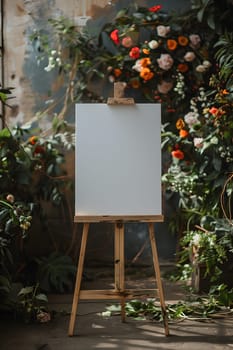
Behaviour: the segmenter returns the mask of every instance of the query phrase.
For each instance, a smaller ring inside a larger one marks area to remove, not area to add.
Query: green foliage
[[[28,323],[36,321],[42,322],[46,322],[50,320],[50,315],[48,312],[48,301],[47,296],[39,291],[39,286],[38,284],[34,286],[28,286],[21,289],[18,294],[17,307],[19,316],[23,318],[24,322]]]
[[[233,310],[233,289],[229,290],[225,285],[221,284],[221,285],[213,287],[208,295],[199,297],[201,296],[190,295],[187,300],[183,300],[173,304],[168,304],[166,309],[168,320],[171,321],[185,319],[204,320],[226,315],[232,314]],[[128,301],[125,306],[126,315],[137,320],[148,319],[152,319],[161,322],[163,319],[160,305],[153,299],[148,299],[144,301],[136,300]],[[110,316],[115,313],[119,313],[121,309],[120,305],[111,305],[106,308],[107,312],[103,312],[102,316]]]
[[[9,87],[8,88],[4,88],[0,86],[0,101],[4,104],[6,104],[6,102],[10,97],[11,99],[11,96],[13,88]]]
[[[233,33],[231,32],[226,32],[224,35],[220,36],[218,40],[214,46],[217,48],[215,55],[220,67],[220,78],[226,82],[226,87],[229,91],[233,92],[233,76],[232,72],[233,68]]]
[[[75,278],[76,268],[73,263],[71,257],[54,252],[48,256],[34,259],[38,265],[38,271],[37,278],[40,284],[41,288],[47,292],[52,292],[50,291],[62,293],[66,291],[71,291],[73,286],[73,282]]]
[[[33,219],[35,216],[44,218],[43,225],[45,225],[46,216],[44,215],[42,202],[46,201],[55,205],[60,205],[63,199],[63,191],[68,183],[63,166],[64,164],[64,144],[63,142],[66,137],[66,147],[74,140],[69,140],[69,133],[62,139],[62,129],[59,134],[44,138],[41,136],[31,135],[31,128],[27,127],[17,127],[10,131],[7,127],[0,131],[0,283],[1,309],[8,305],[12,282],[15,282],[12,276],[17,268],[14,264],[16,263],[15,256],[21,255],[23,240],[29,236],[29,231],[33,236]],[[20,295],[22,298],[23,292]],[[38,295],[36,299],[38,302]]]
[[[232,31],[232,11],[233,5],[231,0],[223,0],[219,1],[211,0],[191,0],[191,6],[197,18],[200,23],[207,23],[210,28],[214,31],[219,34],[223,33],[225,30]]]

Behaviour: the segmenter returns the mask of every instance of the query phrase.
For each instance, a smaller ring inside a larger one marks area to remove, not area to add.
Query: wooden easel
[[[161,278],[154,228],[154,223],[163,221],[163,215],[153,215],[147,216],[142,216],[74,216],[74,223],[83,223],[83,228],[80,252],[78,265],[71,313],[68,334],[69,336],[73,336],[78,305],[80,299],[91,300],[119,300],[121,303],[121,319],[123,323],[125,320],[125,303],[126,299],[131,299],[143,297],[159,296],[160,303],[163,319],[165,335],[169,335],[168,321],[167,316],[162,283]],[[114,290],[81,290],[81,286],[86,247],[90,223],[96,222],[114,222],[114,242]],[[152,253],[157,289],[145,289],[141,290],[129,289],[125,289],[124,250],[124,224],[127,222],[143,222],[148,223],[148,229]],[[114,83],[114,97],[108,99],[108,104],[134,104],[134,98],[123,98],[124,83]]]

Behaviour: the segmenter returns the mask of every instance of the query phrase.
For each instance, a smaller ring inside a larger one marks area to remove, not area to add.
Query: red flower
[[[113,40],[116,45],[120,44],[119,34],[118,36],[119,31],[120,30],[116,29],[115,30],[111,32],[110,36],[112,40]]]
[[[139,58],[140,54],[140,50],[139,47],[133,47],[130,51],[129,56],[134,59],[135,59]]]
[[[37,136],[33,136],[29,138],[29,142],[31,145],[35,145],[38,140],[38,137]]]
[[[218,113],[218,108],[214,107],[213,107],[209,109],[209,112],[213,115],[217,115]]]
[[[160,10],[162,6],[160,5],[156,5],[154,6],[149,8],[149,11],[152,12],[156,12]]]
[[[35,147],[34,154],[40,154],[45,153],[45,148],[43,146],[39,145],[38,145]]]
[[[184,159],[184,153],[179,149],[177,149],[171,152],[171,153],[173,157],[181,160]]]

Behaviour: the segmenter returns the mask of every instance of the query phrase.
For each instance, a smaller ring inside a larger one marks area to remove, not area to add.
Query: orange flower
[[[224,90],[221,90],[221,94],[224,95],[230,94],[229,93],[226,89],[222,89]]]
[[[115,77],[119,77],[122,73],[121,69],[117,68],[115,70],[114,68],[114,73]]]
[[[29,138],[29,142],[31,145],[35,145],[38,140],[38,137],[37,136],[33,136]]]
[[[178,37],[178,41],[179,45],[183,46],[187,46],[187,45],[189,41],[187,37],[181,35],[181,36]]]
[[[179,130],[183,129],[185,125],[185,123],[182,118],[179,118],[176,123],[176,128]]]
[[[184,159],[184,154],[181,150],[177,149],[171,152],[171,153],[173,157],[181,160]]]
[[[147,81],[153,78],[154,74],[155,73],[151,72],[149,68],[143,68],[140,73],[140,77]]]
[[[149,58],[145,58],[141,59],[140,63],[143,68],[144,68],[151,64],[151,59]]]
[[[150,51],[149,49],[143,48],[142,51],[145,55],[149,55]]]
[[[182,73],[184,73],[188,71],[188,65],[184,63],[180,63],[177,67],[178,71]]]
[[[131,78],[130,83],[132,87],[132,88],[137,89],[140,87],[140,83],[139,79],[135,78],[136,79],[132,79]]]
[[[168,39],[167,41],[167,45],[168,49],[172,51],[176,49],[177,47],[177,41],[173,39]]]
[[[183,129],[181,129],[179,133],[179,135],[182,139],[183,138],[187,137],[189,133],[188,132],[187,130]]]

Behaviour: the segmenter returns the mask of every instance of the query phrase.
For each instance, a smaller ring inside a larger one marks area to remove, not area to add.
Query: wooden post
[[[72,336],[74,332],[75,321],[76,317],[79,299],[83,270],[85,254],[86,250],[87,236],[88,238],[89,223],[84,223],[83,225],[83,229],[81,245],[80,250],[79,261],[77,269],[76,280],[74,293],[73,297],[73,301],[71,315],[70,319],[69,330],[68,332],[69,336]]]
[[[149,223],[149,234],[152,252],[153,262],[154,266],[155,276],[158,288],[158,291],[163,319],[164,324],[165,334],[167,337],[169,334],[168,321],[167,317],[166,308],[162,283],[161,279],[159,262],[155,237],[154,228],[154,223]]]
[[[123,294],[124,294],[125,286],[125,272],[124,267],[125,269],[124,254],[124,224],[122,223],[115,223],[115,255],[114,259],[115,269],[115,290],[121,293],[122,293],[121,302],[121,316],[122,322],[125,322],[125,298]]]

